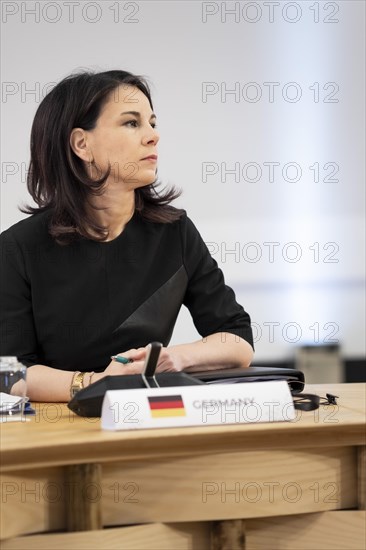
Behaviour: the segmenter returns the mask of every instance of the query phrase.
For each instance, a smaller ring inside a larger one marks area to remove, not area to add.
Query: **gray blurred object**
[[[295,368],[303,372],[305,376],[305,381],[307,384],[328,383],[343,383],[345,379],[344,374],[344,367],[339,345],[309,345],[297,348],[295,359]]]

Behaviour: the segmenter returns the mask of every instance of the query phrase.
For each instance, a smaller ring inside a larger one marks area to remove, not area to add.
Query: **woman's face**
[[[122,85],[113,91],[102,109],[95,128],[86,132],[87,148],[93,161],[91,177],[98,178],[102,175],[96,171],[95,166],[105,174],[109,163],[111,167],[111,172],[107,183],[123,183],[127,189],[133,189],[153,183],[156,179],[157,159],[157,144],[159,140],[159,136],[155,128],[156,117],[152,111],[148,99],[137,87]]]

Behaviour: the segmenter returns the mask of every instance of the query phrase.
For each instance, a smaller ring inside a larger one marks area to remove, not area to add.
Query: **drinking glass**
[[[23,417],[25,403],[27,399],[26,394],[26,367],[18,361],[17,357],[8,357],[0,356],[0,421],[6,420],[6,417],[15,416]]]

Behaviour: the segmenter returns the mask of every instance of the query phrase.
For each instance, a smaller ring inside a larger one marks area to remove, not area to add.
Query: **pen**
[[[133,359],[130,359],[123,356],[118,355],[116,356],[111,356],[111,359],[120,363],[124,364],[133,363]]]

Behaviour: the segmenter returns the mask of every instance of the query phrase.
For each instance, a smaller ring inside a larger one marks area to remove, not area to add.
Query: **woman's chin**
[[[142,179],[137,182],[138,181],[133,182],[133,185],[135,189],[148,186],[154,184],[156,181],[156,177],[154,174],[154,177],[146,178]]]

